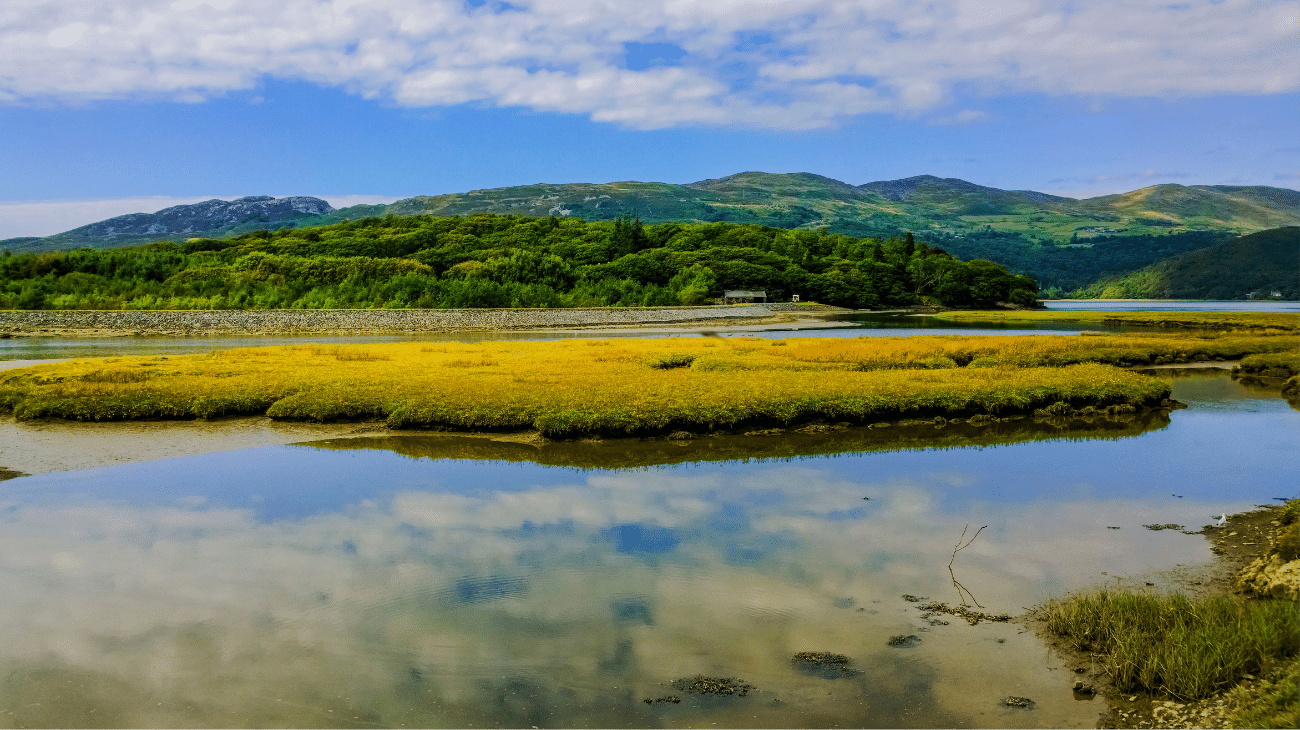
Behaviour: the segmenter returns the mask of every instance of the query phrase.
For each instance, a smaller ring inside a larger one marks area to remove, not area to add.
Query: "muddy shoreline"
[[[1106,673],[1106,656],[1077,650],[1065,639],[1047,630],[1044,609],[1040,605],[1015,620],[1032,631],[1075,672],[1067,678],[1071,684],[1081,681],[1086,690],[1095,693],[1106,701],[1107,708],[1098,719],[1096,728],[1183,728],[1224,727],[1231,711],[1224,706],[1224,696],[1231,688],[1224,689],[1205,699],[1193,702],[1183,702],[1167,696],[1145,692],[1125,693],[1118,691]],[[1179,592],[1189,595],[1233,594],[1236,576],[1252,561],[1267,554],[1283,501],[1274,505],[1259,505],[1252,511],[1228,515],[1224,527],[1206,525],[1195,531],[1211,542],[1214,558],[1211,562],[1147,575],[1119,577],[1107,587],[1164,593]],[[1259,680],[1249,676],[1242,684],[1249,684]]]

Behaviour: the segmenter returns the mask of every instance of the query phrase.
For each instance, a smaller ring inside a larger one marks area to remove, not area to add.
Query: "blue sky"
[[[142,0],[126,6],[107,0],[13,0],[0,15],[0,237],[50,234],[116,215],[215,197],[317,195],[339,205],[539,182],[691,181],[749,170],[817,173],[855,184],[928,173],[982,184],[1084,197],[1164,183],[1300,186],[1300,64],[1300,1],[1228,0],[1166,4],[1114,0],[852,1],[815,0],[682,2],[390,0],[287,0],[275,6],[246,0]]]

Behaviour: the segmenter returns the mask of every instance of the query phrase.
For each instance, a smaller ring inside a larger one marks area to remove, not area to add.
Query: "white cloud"
[[[1183,4],[1100,0],[1072,7],[1057,0],[1019,0],[996,3],[950,0],[921,5],[903,0],[729,0],[706,3],[660,0],[630,5],[602,0],[520,0],[501,10],[490,3],[474,8],[460,0],[289,0],[277,4],[242,0],[143,0],[125,5],[107,0],[12,0],[0,13],[0,103],[75,102],[106,98],[161,97],[188,100],[254,87],[264,78],[304,80],[414,107],[472,102],[586,115],[636,129],[706,124],[788,129],[823,127],[860,113],[924,114],[955,100],[958,86],[986,95],[1029,92],[1168,97],[1282,93],[1300,89],[1300,69],[1293,61],[1300,24],[1295,3],[1263,0],[1197,0]],[[632,71],[624,68],[624,42],[671,42],[687,52],[674,66]],[[740,43],[756,36],[771,42]]]
[[[231,200],[253,192],[233,195],[176,197],[168,196],[147,196],[106,199],[16,201],[0,201],[0,240],[17,237],[52,235],[113,217],[134,213],[153,213],[168,207],[196,203],[215,198]],[[355,195],[313,195],[328,201],[335,209],[361,204],[385,204],[393,202],[403,196]],[[312,195],[308,193],[289,192],[275,197],[287,195]]]

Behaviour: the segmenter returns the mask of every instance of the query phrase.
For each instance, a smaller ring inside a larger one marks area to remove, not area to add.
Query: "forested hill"
[[[1287,227],[1252,234],[1221,244],[1170,257],[1143,269],[1121,276],[1106,278],[1080,291],[1077,296],[1092,298],[1172,298],[1233,300],[1246,298],[1300,300],[1300,227]]]
[[[856,185],[809,173],[778,174],[748,172],[681,185],[651,182],[536,184],[403,199],[389,205],[364,205],[334,210],[318,198],[244,198],[230,203],[214,200],[192,206],[177,206],[158,213],[123,216],[41,239],[0,240],[0,249],[22,252],[87,247],[101,248],[164,240],[180,243],[191,237],[226,238],[253,230],[316,226],[376,216],[506,214],[611,221],[620,216],[637,216],[645,222],[736,222],[794,229],[823,229],[855,236],[888,237],[908,230],[927,236],[969,236],[990,231],[1014,234],[1035,245],[1060,244],[1102,236],[1219,232],[1237,235],[1280,226],[1300,225],[1300,192],[1272,187],[1158,185],[1122,194],[1079,200],[1031,191],[1007,191],[956,179],[928,175]]]
[[[726,223],[644,225],[635,218],[593,223],[570,217],[476,215],[465,217],[420,216],[371,218],[316,228],[253,232],[225,240],[207,239],[100,250],[90,249],[0,256],[0,309],[131,309],[660,306],[704,303],[728,289],[765,290],[769,298],[783,300],[796,293],[804,300],[857,308],[911,305],[927,299],[950,306],[989,306],[1003,301],[1033,307],[1038,289],[1034,281],[986,260],[963,262],[910,236],[868,240],[833,233]]]

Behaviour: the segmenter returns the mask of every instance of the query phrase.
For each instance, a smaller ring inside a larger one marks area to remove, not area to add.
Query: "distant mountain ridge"
[[[508,214],[535,216],[574,216],[592,220],[611,220],[621,215],[638,215],[645,223],[726,221],[789,228],[826,229],[855,236],[888,235],[902,231],[958,235],[990,230],[1012,232],[1053,245],[1097,235],[1134,235],[1183,231],[1221,231],[1243,234],[1271,228],[1300,225],[1300,191],[1262,186],[1204,186],[1158,185],[1124,193],[1079,200],[1032,191],[1007,191],[956,179],[926,175],[854,185],[811,173],[746,172],[682,185],[651,182],[536,184],[403,199],[388,205],[360,205],[336,210],[321,198],[252,196],[230,201],[213,200],[169,208],[156,213],[119,216],[44,238],[0,240],[0,248],[17,252],[89,247],[102,248],[195,237],[224,238],[255,230],[323,225],[373,216]]]
[[[335,210],[328,202],[315,197],[297,196],[278,199],[270,196],[245,196],[232,201],[213,199],[193,204],[173,206],[151,214],[138,213],[119,216],[87,225],[43,239],[48,242],[78,244],[88,240],[110,242],[135,242],[143,238],[154,240],[168,240],[178,236],[195,237],[215,232],[234,233],[236,229],[260,230],[270,225],[319,217]]]

